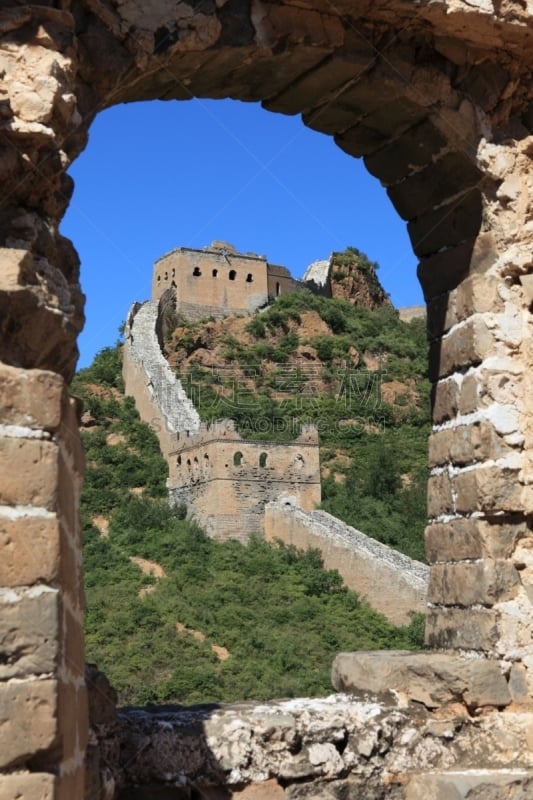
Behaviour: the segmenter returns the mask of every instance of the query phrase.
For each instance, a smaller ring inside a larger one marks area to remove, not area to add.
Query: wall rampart
[[[374,608],[382,613],[396,625],[409,624],[411,611],[426,613],[429,569],[425,564],[415,561],[351,527],[326,512],[301,509],[289,501],[282,501],[268,503],[265,508],[265,536],[268,541],[279,540],[302,549],[317,548],[322,552],[325,568],[338,570],[347,586],[354,590]]]
[[[158,437],[163,455],[167,457],[174,446],[175,434],[179,431],[194,431],[200,427],[200,419],[193,405],[187,397],[185,391],[163,356],[157,334],[159,311],[159,301],[150,301],[141,305],[135,304],[129,312],[125,330],[125,340],[123,350],[123,371],[126,394],[134,397],[137,409],[143,421],[150,425]]]

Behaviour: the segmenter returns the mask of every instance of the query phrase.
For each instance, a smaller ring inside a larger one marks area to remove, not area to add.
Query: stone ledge
[[[505,771],[489,770],[470,770],[436,774],[428,773],[412,777],[407,786],[405,794],[405,800],[458,800],[529,800],[533,795],[533,775],[532,771],[516,770]]]
[[[476,657],[468,658],[450,654],[403,651],[371,651],[338,654],[332,666],[332,682],[336,690],[366,697],[373,695],[384,698],[395,699],[401,706],[411,702],[419,703],[430,709],[458,703],[465,705],[469,712],[484,707],[504,707],[512,701],[508,686],[499,663]]]

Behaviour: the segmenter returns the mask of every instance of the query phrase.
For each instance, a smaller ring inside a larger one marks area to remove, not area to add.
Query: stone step
[[[460,655],[456,653],[399,651],[366,651],[337,654],[332,669],[332,684],[337,691],[354,694],[358,696],[376,695],[386,701],[418,702],[431,710],[454,703],[463,703],[469,711],[484,707],[503,708],[511,702],[511,696],[506,678],[498,661],[472,656]]]
[[[454,771],[439,773],[428,773],[412,776],[405,787],[404,800],[531,800],[533,796],[533,772],[517,769],[515,770],[476,770]]]

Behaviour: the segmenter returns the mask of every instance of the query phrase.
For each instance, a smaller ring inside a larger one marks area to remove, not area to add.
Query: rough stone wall
[[[323,511],[305,511],[288,502],[279,501],[270,503],[265,507],[265,536],[268,541],[279,540],[302,549],[317,548],[322,552],[325,568],[338,570],[347,586],[355,591],[374,608],[382,613],[396,625],[408,624],[411,620],[409,611],[426,612],[427,608],[428,567],[401,554],[358,531]]]
[[[432,609],[427,626],[428,643],[501,664],[519,688],[524,718],[533,692],[532,586],[531,543],[532,481],[531,348],[533,57],[530,2],[481,0],[391,0],[284,3],[187,4],[56,0],[39,6],[4,0],[0,13],[0,174],[3,188],[0,209],[0,360],[15,371],[13,393],[20,392],[37,369],[70,379],[77,357],[75,338],[84,318],[76,252],[57,230],[73,187],[65,170],[85,145],[90,124],[99,110],[116,103],[157,98],[226,97],[261,102],[267,110],[300,115],[307,126],[331,136],[348,155],[364,157],[367,167],[387,188],[390,200],[407,223],[428,305],[433,391],[432,477],[429,488],[430,524],[427,534]],[[25,781],[42,780],[41,795],[79,797],[76,785],[64,789],[66,779],[79,780],[70,755],[49,742],[65,741],[69,723],[53,704],[39,703],[42,739],[27,738],[25,752],[12,763],[31,765],[31,774],[3,775],[3,792],[17,798]],[[4,519],[14,517],[22,536],[35,540],[30,489],[58,480],[47,510],[62,517],[64,497],[76,484],[78,471],[68,464],[56,472],[53,456],[62,446],[57,433],[41,447],[29,436],[34,474],[14,486],[12,461],[5,475]],[[58,637],[50,682],[63,684],[65,647],[79,653],[78,630],[67,630],[66,641]],[[77,539],[76,497],[72,491],[66,537],[59,542],[58,559],[67,559]],[[44,682],[9,679],[5,685],[25,708],[24,691]],[[41,581],[66,597],[67,578],[49,576]],[[470,752],[482,746],[485,728],[479,725]],[[19,630],[30,637],[35,618],[32,614]],[[72,414],[65,404],[58,432]],[[15,555],[13,575],[24,562]],[[525,733],[515,753],[524,754]]]
[[[172,502],[177,505],[183,503],[212,537],[219,539],[236,538],[246,542],[251,532],[265,532],[265,504],[283,495],[289,497],[307,510],[314,509],[321,499],[318,436],[315,427],[307,426],[295,441],[278,444],[268,441],[246,441],[236,432],[232,421],[226,420],[206,427],[193,435],[181,434],[176,437],[174,449],[168,454],[169,472],[168,485]]]
[[[22,369],[0,365],[0,474],[2,478],[0,489],[0,649],[0,798],[58,798],[65,800],[82,796],[84,753],[87,737],[87,714],[84,675],[83,614],[84,601],[81,568],[81,534],[77,510],[84,464],[78,433],[76,403],[68,397],[62,377],[50,371]]]
[[[523,745],[530,735],[525,717],[520,714],[495,712],[475,719],[456,703],[443,678],[469,691],[475,683],[471,675],[461,674],[442,662],[439,672],[411,675],[411,692],[419,697],[418,703],[409,702],[403,692],[395,698],[387,691],[380,699],[343,694],[317,699],[292,699],[259,704],[243,703],[232,706],[208,706],[187,708],[129,709],[120,712],[117,721],[97,724],[102,752],[108,753],[107,784],[122,788],[122,800],[153,800],[157,797],[181,800],[378,800],[529,800],[533,787],[531,750]],[[446,716],[434,712],[419,699],[431,704],[436,697],[446,709]],[[480,699],[482,709],[491,691]]]

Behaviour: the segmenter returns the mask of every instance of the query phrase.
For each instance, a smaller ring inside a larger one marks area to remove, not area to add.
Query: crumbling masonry
[[[100,109],[117,103],[154,98],[227,97],[260,102],[269,111],[302,115],[304,124],[329,135],[349,156],[364,157],[368,170],[386,186],[392,204],[407,222],[428,307],[433,398],[427,551],[430,562],[428,644],[447,651],[417,657],[397,655],[380,685],[371,657],[344,657],[335,668],[336,688],[358,688],[373,673],[372,692],[396,687],[396,708],[386,691],[371,709],[352,700],[311,710],[273,706],[207,714],[185,722],[125,713],[114,729],[123,746],[101,750],[102,769],[91,772],[90,797],[112,793],[112,773],[129,783],[170,782],[175,797],[207,796],[206,782],[244,796],[249,782],[269,782],[270,798],[373,796],[414,800],[420,797],[531,797],[533,662],[533,536],[532,298],[533,8],[524,0],[354,0],[291,2],[152,3],[57,0],[31,5],[5,0],[0,11],[0,138],[1,212],[0,335],[2,431],[1,535],[5,554],[0,562],[3,648],[0,693],[0,796],[78,800],[84,793],[84,753],[88,734],[83,662],[78,495],[83,466],[73,408],[64,391],[76,364],[75,339],[84,319],[76,252],[57,230],[73,187],[65,170],[86,143],[88,127]],[[178,752],[195,754],[182,769]]]

